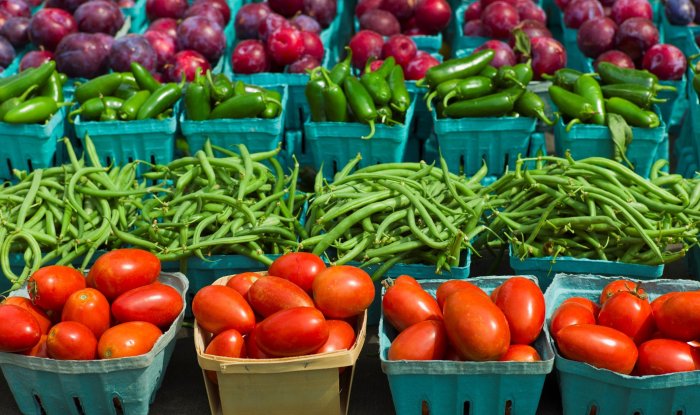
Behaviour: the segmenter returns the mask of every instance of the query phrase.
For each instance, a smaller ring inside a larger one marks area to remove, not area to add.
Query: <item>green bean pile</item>
[[[665,264],[682,258],[690,247],[697,243],[700,219],[700,178],[688,179],[661,171],[665,164],[664,160],[655,163],[649,179],[645,179],[623,165],[608,159],[595,157],[576,161],[570,158],[541,157],[534,159],[520,159],[514,170],[482,190],[482,195],[489,195],[499,203],[489,203],[492,210],[486,220],[490,229],[510,243],[514,254],[522,258],[553,256],[567,256],[650,265]],[[535,170],[522,170],[524,160],[538,160]],[[478,241],[480,246],[500,244],[486,235]]]
[[[336,175],[332,184],[323,184],[323,175],[316,176],[315,193],[310,204],[306,227],[309,237],[301,241],[301,248],[319,255],[325,252],[335,252],[337,258],[331,258],[337,264],[360,262],[363,266],[380,265],[371,277],[378,279],[393,265],[399,263],[422,263],[436,265],[436,272],[459,265],[460,257],[466,248],[471,248],[471,240],[486,228],[479,222],[486,199],[478,196],[480,181],[486,174],[485,166],[477,175],[468,180],[448,172],[445,162],[441,159],[441,168],[423,163],[392,163],[369,166],[350,173],[361,159],[359,155]]]

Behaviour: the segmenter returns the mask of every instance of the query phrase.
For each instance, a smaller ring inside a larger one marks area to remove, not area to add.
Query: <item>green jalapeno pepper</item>
[[[212,77],[211,71],[207,71],[206,76],[209,82],[210,88],[211,97],[217,102],[221,102],[226,100],[234,95],[234,87],[230,80],[226,76],[225,74],[218,74]]]
[[[328,71],[322,67],[321,72],[327,84],[323,90],[323,96],[325,111],[325,117],[327,121],[334,122],[345,122],[348,120],[347,99],[342,88],[333,82],[329,75]]]
[[[3,120],[4,122],[14,124],[23,124],[42,123],[48,120],[55,114],[59,107],[55,100],[49,97],[38,96],[25,101],[7,112]]]
[[[122,82],[117,88],[112,95],[121,99],[126,100],[130,98],[141,90],[138,85],[134,86],[126,82]]]
[[[494,86],[492,80],[486,77],[480,76],[477,75],[463,80],[457,85],[457,87],[447,94],[443,99],[443,105],[448,106],[451,99],[455,97],[459,100],[466,100],[475,98],[486,95],[494,91]]]
[[[344,60],[339,62],[331,69],[330,73],[330,77],[333,82],[338,85],[342,85],[346,79],[351,73],[352,50],[348,47],[345,48],[347,54]]]
[[[396,65],[396,62],[394,56],[390,56],[385,59],[384,60],[381,66],[374,72],[386,79]]]
[[[372,98],[375,104],[381,106],[388,104],[391,99],[392,92],[386,79],[382,74],[377,71],[375,72],[365,72],[361,77],[362,84]]]
[[[532,80],[534,76],[534,72],[531,64],[531,60],[524,63],[520,63],[513,66],[513,70],[515,74],[515,78],[519,83],[520,85],[527,86]]]
[[[117,110],[109,107],[105,102],[104,97],[101,97],[103,104],[103,111],[99,117],[99,121],[103,122],[116,121],[118,120],[118,115]],[[121,108],[125,107],[123,104]]]
[[[216,106],[209,115],[209,119],[234,118],[250,118],[255,117],[262,113],[265,109],[267,102],[272,100],[270,98],[266,98],[264,93],[254,93],[235,96]],[[282,105],[278,101],[277,105]]]
[[[38,86],[41,89],[55,71],[55,61],[49,61],[36,68],[32,68],[20,73],[10,81],[0,86],[0,102],[4,102],[8,99],[22,95],[27,89],[34,85]]]
[[[58,72],[54,71],[42,88],[39,91],[39,95],[49,97],[53,99],[58,103],[64,101],[63,88]]]
[[[542,78],[546,80],[550,80],[555,85],[570,91],[573,91],[574,84],[578,78],[585,73],[572,69],[568,68],[563,68],[556,71],[553,75],[547,74],[543,74]]]
[[[580,95],[576,94],[556,85],[552,85],[548,88],[551,99],[558,108],[561,113],[572,119],[567,128],[567,130],[577,122],[590,120],[596,113],[596,112],[592,104],[585,98]]]
[[[360,81],[350,75],[345,80],[344,85],[344,89],[348,102],[353,113],[358,120],[370,126],[370,133],[366,136],[360,137],[364,139],[369,139],[375,135],[375,121],[378,116],[373,99]]]
[[[461,79],[451,79],[453,80],[446,81],[438,85],[434,90],[430,91],[425,95],[426,105],[429,111],[432,111],[432,103],[433,99],[437,96],[441,102],[448,93],[457,88],[459,84],[464,80]]]
[[[121,120],[132,120],[136,119],[138,112],[151,95],[151,92],[147,90],[143,90],[138,92],[129,99],[125,100],[118,112],[118,115]],[[106,109],[110,107],[107,105]],[[200,106],[204,106],[201,103]]]
[[[173,107],[182,94],[182,85],[174,83],[168,83],[162,85],[151,94],[141,106],[137,114],[136,120],[140,120],[154,118],[163,112]]]
[[[646,111],[628,100],[617,97],[615,97],[605,100],[605,105],[608,111],[608,112],[617,114],[623,117],[628,124],[633,126],[645,128],[656,128],[661,124],[657,114],[652,111]]]
[[[673,91],[678,90],[672,86],[661,85],[657,76],[648,71],[620,67],[609,62],[602,62],[598,64],[598,73],[604,84],[635,84],[644,86],[651,89],[655,92],[664,90]]]
[[[594,108],[595,114],[591,117],[591,121],[595,124],[601,125],[605,125],[606,121],[606,114],[603,94],[599,82],[591,75],[587,74],[579,77],[574,84],[574,93],[584,97]]]
[[[18,97],[14,97],[7,100],[0,105],[0,120],[4,120],[5,115],[11,110],[26,100],[38,87],[35,85],[27,89],[22,95]]]
[[[449,105],[444,108],[444,115],[451,118],[478,117],[500,117],[513,111],[514,104],[523,93],[524,89],[518,86],[516,86],[496,93],[454,103]]]
[[[624,98],[645,109],[649,108],[654,103],[662,103],[668,100],[656,98],[655,92],[650,88],[636,84],[612,84],[610,85],[605,85],[601,87],[603,94],[605,98],[614,98],[612,97]]]
[[[493,80],[498,74],[498,69],[494,67],[491,65],[486,65],[482,71],[478,73],[478,75],[483,76],[489,78]]]
[[[526,90],[515,103],[514,108],[516,112],[525,117],[537,118],[547,125],[552,126],[556,122],[551,120],[545,115],[545,104],[542,98],[532,91]]]
[[[190,83],[186,88],[184,97],[185,115],[188,120],[199,121],[206,120],[211,112],[211,106],[209,97],[207,95],[207,91],[203,84],[195,83]]]
[[[91,80],[76,87],[74,94],[75,100],[79,103],[83,103],[89,99],[101,96],[111,96],[122,82],[123,76],[121,72],[115,72],[99,76]]]
[[[153,94],[162,84],[152,76],[152,75],[147,69],[137,62],[131,62],[131,71],[136,81],[140,88],[150,90]]]
[[[514,86],[526,87],[526,84],[522,84],[517,78],[516,72],[514,68],[510,66],[505,65],[498,68],[498,73],[494,81],[495,85],[501,88],[508,88]]]
[[[403,68],[399,65],[395,65],[389,74],[387,79],[392,95],[390,104],[393,109],[401,113],[405,113],[411,105],[411,97],[406,85]]]
[[[453,79],[464,78],[478,74],[493,60],[495,53],[492,49],[486,49],[462,58],[447,61],[430,68],[426,73],[424,78],[418,81],[416,85],[421,86],[425,83],[432,89],[441,83]]]
[[[68,80],[68,76],[65,73],[59,72],[59,78],[61,82],[62,85],[65,85]]]
[[[315,76],[312,74],[310,79],[305,88],[305,96],[309,106],[311,121],[316,122],[321,122],[325,121],[325,110],[323,98],[323,91],[326,85],[326,81],[320,74]]]
[[[237,95],[249,93],[262,93],[267,98],[268,98],[265,110],[260,114],[260,118],[269,119],[277,117],[281,112],[281,105],[277,104],[282,102],[282,94],[274,90],[268,89],[253,85],[243,83],[243,91],[238,91]]]
[[[104,112],[105,105],[117,111],[120,109],[124,102],[122,99],[114,97],[98,97],[87,100],[79,108],[69,113],[68,116],[70,123],[76,115],[80,115],[82,121],[95,121],[99,119],[101,113]]]

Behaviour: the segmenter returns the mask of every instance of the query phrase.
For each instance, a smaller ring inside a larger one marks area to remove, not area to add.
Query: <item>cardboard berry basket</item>
[[[367,312],[357,318],[355,343],[350,350],[330,353],[286,358],[264,359],[247,359],[222,357],[203,353],[211,335],[200,329],[196,322],[194,338],[198,361],[202,371],[212,414],[237,415],[267,415],[274,414],[297,415],[320,415],[347,414],[355,365],[365,341]],[[217,372],[218,386],[211,382],[206,375],[207,370]],[[214,285],[225,285],[231,275],[215,280]]]
[[[80,415],[131,414],[147,414],[165,375],[168,364],[176,343],[176,336],[183,322],[185,305],[185,296],[188,286],[187,278],[182,273],[161,273],[157,281],[171,286],[179,292],[183,299],[183,308],[177,318],[158,340],[151,351],[143,355],[116,359],[83,361],[53,359],[33,357],[12,353],[0,353],[0,366],[20,411],[24,414],[51,415],[82,414]],[[11,296],[28,296],[25,288],[13,292]]]

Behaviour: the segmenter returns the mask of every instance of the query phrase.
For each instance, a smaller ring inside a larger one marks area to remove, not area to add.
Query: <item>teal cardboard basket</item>
[[[609,261],[576,258],[567,256],[530,258],[522,259],[515,255],[511,247],[509,248],[510,266],[518,274],[536,275],[540,283],[540,287],[544,289],[548,287],[557,273],[582,274],[594,274],[612,276],[623,276],[627,278],[635,278],[643,280],[651,280],[661,278],[664,269],[664,265],[653,266]]]
[[[177,319],[156,343],[151,351],[139,356],[107,360],[76,361],[39,358],[10,353],[0,353],[0,366],[18,406],[22,414],[51,415],[78,414],[91,415],[114,414],[147,414],[165,375],[166,370],[176,342],[176,336],[183,322],[184,308]],[[175,288],[184,298],[188,287],[188,282],[184,275],[178,273],[172,274],[162,273],[158,280]]]
[[[562,118],[554,125],[555,149],[557,155],[563,156],[568,149],[574,159],[581,159],[595,156],[613,158],[615,146],[607,126],[588,124],[575,124],[568,133]],[[634,166],[635,173],[648,178],[653,163],[663,154],[668,154],[668,150],[662,147],[668,147],[668,136],[663,119],[660,126],[656,128],[642,128],[632,127],[633,138],[631,143],[627,148],[626,156]]]
[[[433,120],[431,111],[428,108],[426,102],[423,98],[428,89],[416,86],[416,81],[406,81],[407,87],[410,93],[416,97],[416,105],[414,111],[413,122],[409,134],[409,140],[406,147],[406,151],[404,157],[404,161],[409,162],[416,162],[422,160],[422,149],[426,141],[431,135],[433,131]],[[433,56],[440,62],[444,61],[442,55],[434,54]]]
[[[671,24],[666,15],[663,5],[660,6],[661,13],[659,30],[663,32],[663,40],[660,40],[660,43],[666,43],[671,44],[683,50],[684,47],[687,41],[694,36],[689,26],[680,26]]]
[[[641,414],[694,414],[700,406],[700,372],[696,371],[652,376],[634,376],[624,375],[604,369],[599,369],[585,363],[573,361],[563,357],[555,350],[555,363],[564,414],[588,414],[593,412],[600,415]],[[604,286],[617,278],[608,278],[595,275],[580,275],[558,274],[545,293],[547,324],[556,308],[567,298],[578,296],[597,301]],[[663,294],[674,291],[687,291],[700,289],[700,281],[675,280],[643,281],[643,287],[649,295],[651,301]]]
[[[477,172],[485,161],[490,175],[501,175],[508,168],[512,170],[518,157],[528,154],[531,134],[535,131],[537,120],[533,118],[523,117],[491,117],[452,119],[448,118],[438,119],[434,108],[433,115],[434,131],[441,151],[450,171],[470,176]]]
[[[144,120],[120,121],[111,121],[105,122],[95,121],[83,122],[77,115],[74,126],[77,138],[82,142],[87,134],[92,141],[102,164],[106,166],[113,164],[123,164],[137,160],[152,164],[167,164],[173,160],[177,127],[177,115],[179,111],[179,103],[173,109],[173,115],[167,119],[163,120],[148,119]],[[143,174],[149,170],[148,165],[144,164],[138,167],[137,174]]]
[[[405,120],[402,125],[389,126],[377,123],[375,135],[369,139],[361,139],[371,131],[369,125],[355,122],[312,122],[308,119],[304,126],[306,141],[310,146],[314,161],[314,165],[318,170],[322,164],[324,176],[330,179],[359,153],[363,156],[358,167],[362,167],[379,163],[402,162],[408,140],[409,131],[412,123],[417,98],[412,96],[412,102],[406,113]]]
[[[59,154],[57,144],[64,134],[64,128],[65,108],[60,108],[45,124],[11,124],[0,122],[0,180],[9,180],[14,178],[13,169],[31,171],[41,168],[51,167],[57,163]]]
[[[180,122],[181,132],[188,142],[191,155],[203,148],[207,139],[211,140],[211,144],[235,150],[239,144],[244,144],[250,152],[263,152],[273,150],[279,146],[282,140],[284,131],[285,110],[288,99],[288,89],[286,85],[271,86],[259,85],[281,93],[282,113],[274,119],[247,118],[243,119],[225,119],[194,121],[186,119],[184,108],[180,115]]]
[[[393,340],[397,334],[395,329],[382,317],[379,324],[379,350],[382,370],[387,376],[395,408],[397,415],[420,414],[425,402],[430,414],[453,415],[488,415],[508,413],[536,415],[546,375],[552,371],[554,363],[554,354],[547,331],[544,329],[533,345],[543,360],[539,362],[518,362],[424,361],[388,361],[388,351]],[[489,293],[510,277],[507,276],[471,278],[470,281]],[[421,285],[433,295],[444,280],[421,281]]]
[[[292,131],[285,131],[283,150],[285,160],[290,166],[292,162],[292,155],[296,158],[300,166],[313,166],[314,162],[310,147],[303,130],[294,130]]]
[[[687,258],[688,260],[688,268],[691,276],[696,279],[700,280],[700,247],[696,246],[689,251]]]
[[[469,6],[473,1],[461,3],[453,16],[455,23],[453,36],[451,44],[452,52],[452,56],[459,57],[457,53],[465,49],[472,50],[480,46],[491,39],[487,37],[475,36],[464,36],[463,27],[465,23],[464,14]]]

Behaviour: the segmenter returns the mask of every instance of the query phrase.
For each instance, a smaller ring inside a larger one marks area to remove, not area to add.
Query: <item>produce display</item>
[[[391,36],[402,33],[409,36],[436,35],[446,29],[452,17],[452,8],[447,0],[426,0],[418,2],[407,0],[360,0],[355,7],[355,15],[359,23],[360,30],[370,30],[385,36]]]
[[[618,279],[607,284],[603,289],[598,300],[585,297],[571,297],[562,302],[554,312],[550,321],[550,331],[562,356],[626,375],[640,376],[659,375],[698,370],[697,350],[692,341],[698,337],[696,330],[698,297],[696,292],[674,291],[652,297],[643,289],[643,284],[625,279]]]
[[[6,298],[0,305],[0,313],[3,322],[0,326],[0,351],[23,354],[31,357],[72,360],[114,359],[141,355],[149,352],[161,336],[163,330],[168,330],[183,310],[184,302],[179,292],[171,286],[158,282],[161,266],[157,257],[145,251],[134,249],[123,249],[109,252],[99,257],[87,276],[72,268],[60,265],[53,265],[40,268],[28,280],[27,291],[30,297],[13,296]]]
[[[12,124],[25,124],[44,123],[55,115],[60,107],[64,106],[63,87],[65,80],[56,70],[56,63],[52,61],[37,68],[33,68],[15,75],[5,78],[5,82],[0,87],[0,120],[5,123]]]
[[[445,360],[468,361],[515,361],[532,362],[541,360],[539,354],[531,344],[540,336],[545,320],[545,299],[536,283],[526,277],[511,277],[488,293],[472,283],[464,280],[449,280],[441,283],[435,293],[429,293],[412,277],[404,275],[388,283],[382,299],[384,318],[398,333],[388,351],[388,360]]]

